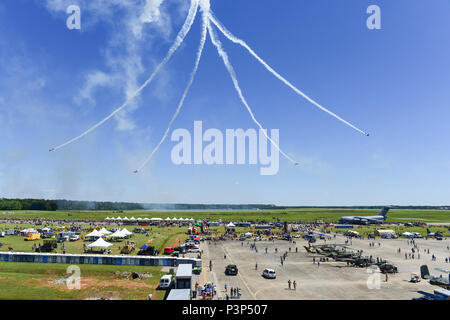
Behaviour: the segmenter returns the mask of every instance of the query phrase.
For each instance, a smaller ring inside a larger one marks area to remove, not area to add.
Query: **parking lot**
[[[220,241],[216,243],[203,242],[201,246],[202,250],[203,272],[193,280],[201,285],[210,280],[217,286],[217,299],[225,299],[226,294],[230,295],[230,288],[240,288],[242,294],[241,299],[269,300],[304,299],[347,299],[351,300],[392,299],[410,299],[420,296],[419,290],[430,292],[439,287],[430,285],[426,280],[416,283],[409,282],[412,272],[420,274],[420,265],[427,264],[431,274],[437,275],[442,274],[434,268],[450,269],[450,263],[445,263],[445,257],[450,257],[450,251],[446,248],[450,243],[448,239],[441,241],[434,240],[416,239],[420,254],[420,259],[415,254],[415,259],[405,259],[404,252],[411,252],[412,245],[408,244],[407,239],[386,239],[368,240],[354,239],[347,244],[355,249],[364,250],[363,255],[370,255],[388,260],[398,266],[399,274],[389,274],[387,283],[385,274],[373,273],[370,269],[348,266],[343,262],[336,262],[332,260],[318,264],[313,262],[314,255],[307,253],[303,246],[308,245],[304,239],[294,239],[295,244],[282,240],[269,241],[265,240],[259,241],[248,240],[244,241],[234,240]],[[239,269],[238,276],[229,276],[224,273],[227,264],[235,264]],[[262,271],[266,268],[273,268],[277,274],[277,279],[266,279],[262,277]],[[343,244],[346,239],[338,234],[334,240],[320,240],[315,244],[334,243]],[[286,259],[282,266],[280,256],[288,251]],[[431,260],[432,253],[437,257],[436,261]],[[209,271],[209,261],[212,261],[212,271]],[[252,243],[256,243],[256,250],[251,248]],[[296,290],[293,289],[293,281],[297,283]],[[288,280],[291,280],[291,289],[288,288]],[[375,242],[375,246],[369,246],[369,242]],[[401,247],[401,253],[397,252]]]

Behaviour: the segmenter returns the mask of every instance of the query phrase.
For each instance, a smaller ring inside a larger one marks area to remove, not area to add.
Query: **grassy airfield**
[[[202,219],[209,218],[214,221],[220,219],[227,221],[273,221],[274,217],[284,221],[299,221],[312,222],[318,220],[322,220],[325,222],[337,222],[339,217],[347,215],[376,215],[381,209],[343,209],[321,208],[303,208],[301,209],[267,210],[231,211],[203,211],[195,212],[187,211],[165,212],[138,210],[120,212],[106,211],[55,211],[51,212],[47,211],[0,211],[0,218],[34,219],[38,218],[53,219],[76,220],[94,220],[101,221],[108,217],[134,217],[149,218],[156,217],[165,218],[169,217]],[[450,210],[417,210],[391,209],[388,214],[387,222],[406,222],[415,221],[439,223],[440,222],[450,222]]]

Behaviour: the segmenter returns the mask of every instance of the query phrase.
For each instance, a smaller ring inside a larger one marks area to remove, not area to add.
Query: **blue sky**
[[[168,139],[140,175],[132,174],[160,139],[177,105],[192,69],[200,36],[199,16],[184,43],[161,73],[129,108],[83,139],[52,153],[47,150],[79,134],[117,108],[149,75],[168,50],[187,14],[187,0],[164,0],[152,22],[144,22],[146,1],[92,0],[4,0],[0,5],[0,196],[59,198],[81,200],[202,203],[270,203],[282,205],[380,205],[448,204],[450,191],[449,105],[450,97],[450,26],[448,1],[307,0],[211,0],[212,9],[225,26],[245,41],[278,72],[324,106],[371,134],[365,137],[315,107],[294,93],[269,73],[242,48],[220,37],[234,67],[246,98],[264,127],[280,129],[280,147],[301,163],[295,166],[281,156],[278,175],[259,176],[259,165],[201,166],[174,165],[169,158],[175,143]],[[205,129],[256,128],[237,95],[227,72],[215,49],[208,39],[198,73],[182,110],[173,127],[192,130],[194,120],[201,120]],[[81,30],[67,30],[65,9],[71,4],[79,4],[82,14]],[[366,8],[373,3],[381,7],[382,30],[368,30]]]

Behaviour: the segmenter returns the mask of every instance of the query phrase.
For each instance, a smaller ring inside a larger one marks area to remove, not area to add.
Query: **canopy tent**
[[[147,221],[152,220],[150,219],[147,217],[146,217],[142,220]]]
[[[111,218],[110,217],[106,217],[105,220],[111,220]]]
[[[118,217],[114,220],[119,220],[119,221],[123,219],[119,216],[120,217]]]
[[[121,231],[121,233],[122,233],[127,236],[130,235],[134,234],[133,233],[129,231],[125,228],[124,227]]]
[[[126,221],[131,220],[127,217],[124,217],[123,220],[128,220]]]
[[[136,219],[135,220],[134,216],[130,218],[130,220],[135,221]]]
[[[164,220],[169,221],[170,221],[172,220],[168,217]]]
[[[154,221],[159,221],[164,220],[162,218],[154,217],[149,220]]]
[[[101,237],[102,235],[98,230],[94,229],[91,233],[87,234],[86,237]]]
[[[225,226],[229,228],[233,228],[236,226],[231,222],[227,225]]]
[[[184,219],[182,217],[177,220],[181,221],[184,221]]]
[[[111,232],[104,228],[103,228],[98,232],[102,235],[106,235],[111,234]]]
[[[179,220],[175,217],[171,219],[173,220],[171,221],[177,221]]]
[[[139,217],[135,220],[142,221],[143,219]]]
[[[111,246],[112,246],[112,244],[107,242],[102,238],[101,237],[94,242],[86,246],[92,248],[94,247],[97,248],[107,248]]]
[[[148,247],[145,243],[144,245],[139,248],[141,249],[147,249]]]
[[[44,227],[45,228],[41,228],[43,229],[41,230],[46,232],[52,230],[48,227]]]
[[[124,238],[126,235],[119,229],[117,230],[112,234],[109,236],[112,238]]]

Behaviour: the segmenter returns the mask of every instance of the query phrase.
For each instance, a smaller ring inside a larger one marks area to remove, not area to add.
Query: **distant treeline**
[[[235,210],[244,210],[267,209],[276,209],[278,208],[274,205],[250,204],[216,204],[142,204],[143,208],[147,210],[228,210],[226,209]]]
[[[58,210],[104,210],[109,211],[113,210],[117,211],[124,210],[209,210],[219,210],[232,209],[236,210],[263,209],[272,209],[277,208],[273,205],[260,205],[256,204],[240,205],[209,204],[150,204],[136,203],[114,202],[98,202],[82,201],[60,200],[56,200],[58,206]]]
[[[30,210],[51,211],[55,211],[59,208],[55,200],[33,199],[10,199],[0,198],[0,210]]]
[[[142,205],[138,203],[111,202],[101,202],[83,201],[61,200],[55,200],[57,204],[58,210],[92,210],[111,211],[134,210],[142,210],[144,209]]]
[[[116,202],[81,201],[67,200],[23,199],[10,199],[0,198],[0,210],[39,210],[44,211],[67,210],[81,210],[85,211],[89,210],[108,211],[143,210],[228,210],[265,210],[269,209],[273,210],[294,209],[310,208],[335,209],[381,209],[383,205],[375,206],[282,206],[259,204],[166,204],[154,204],[138,203]],[[446,206],[396,206],[392,205],[391,209],[438,210],[450,210],[450,205]]]

